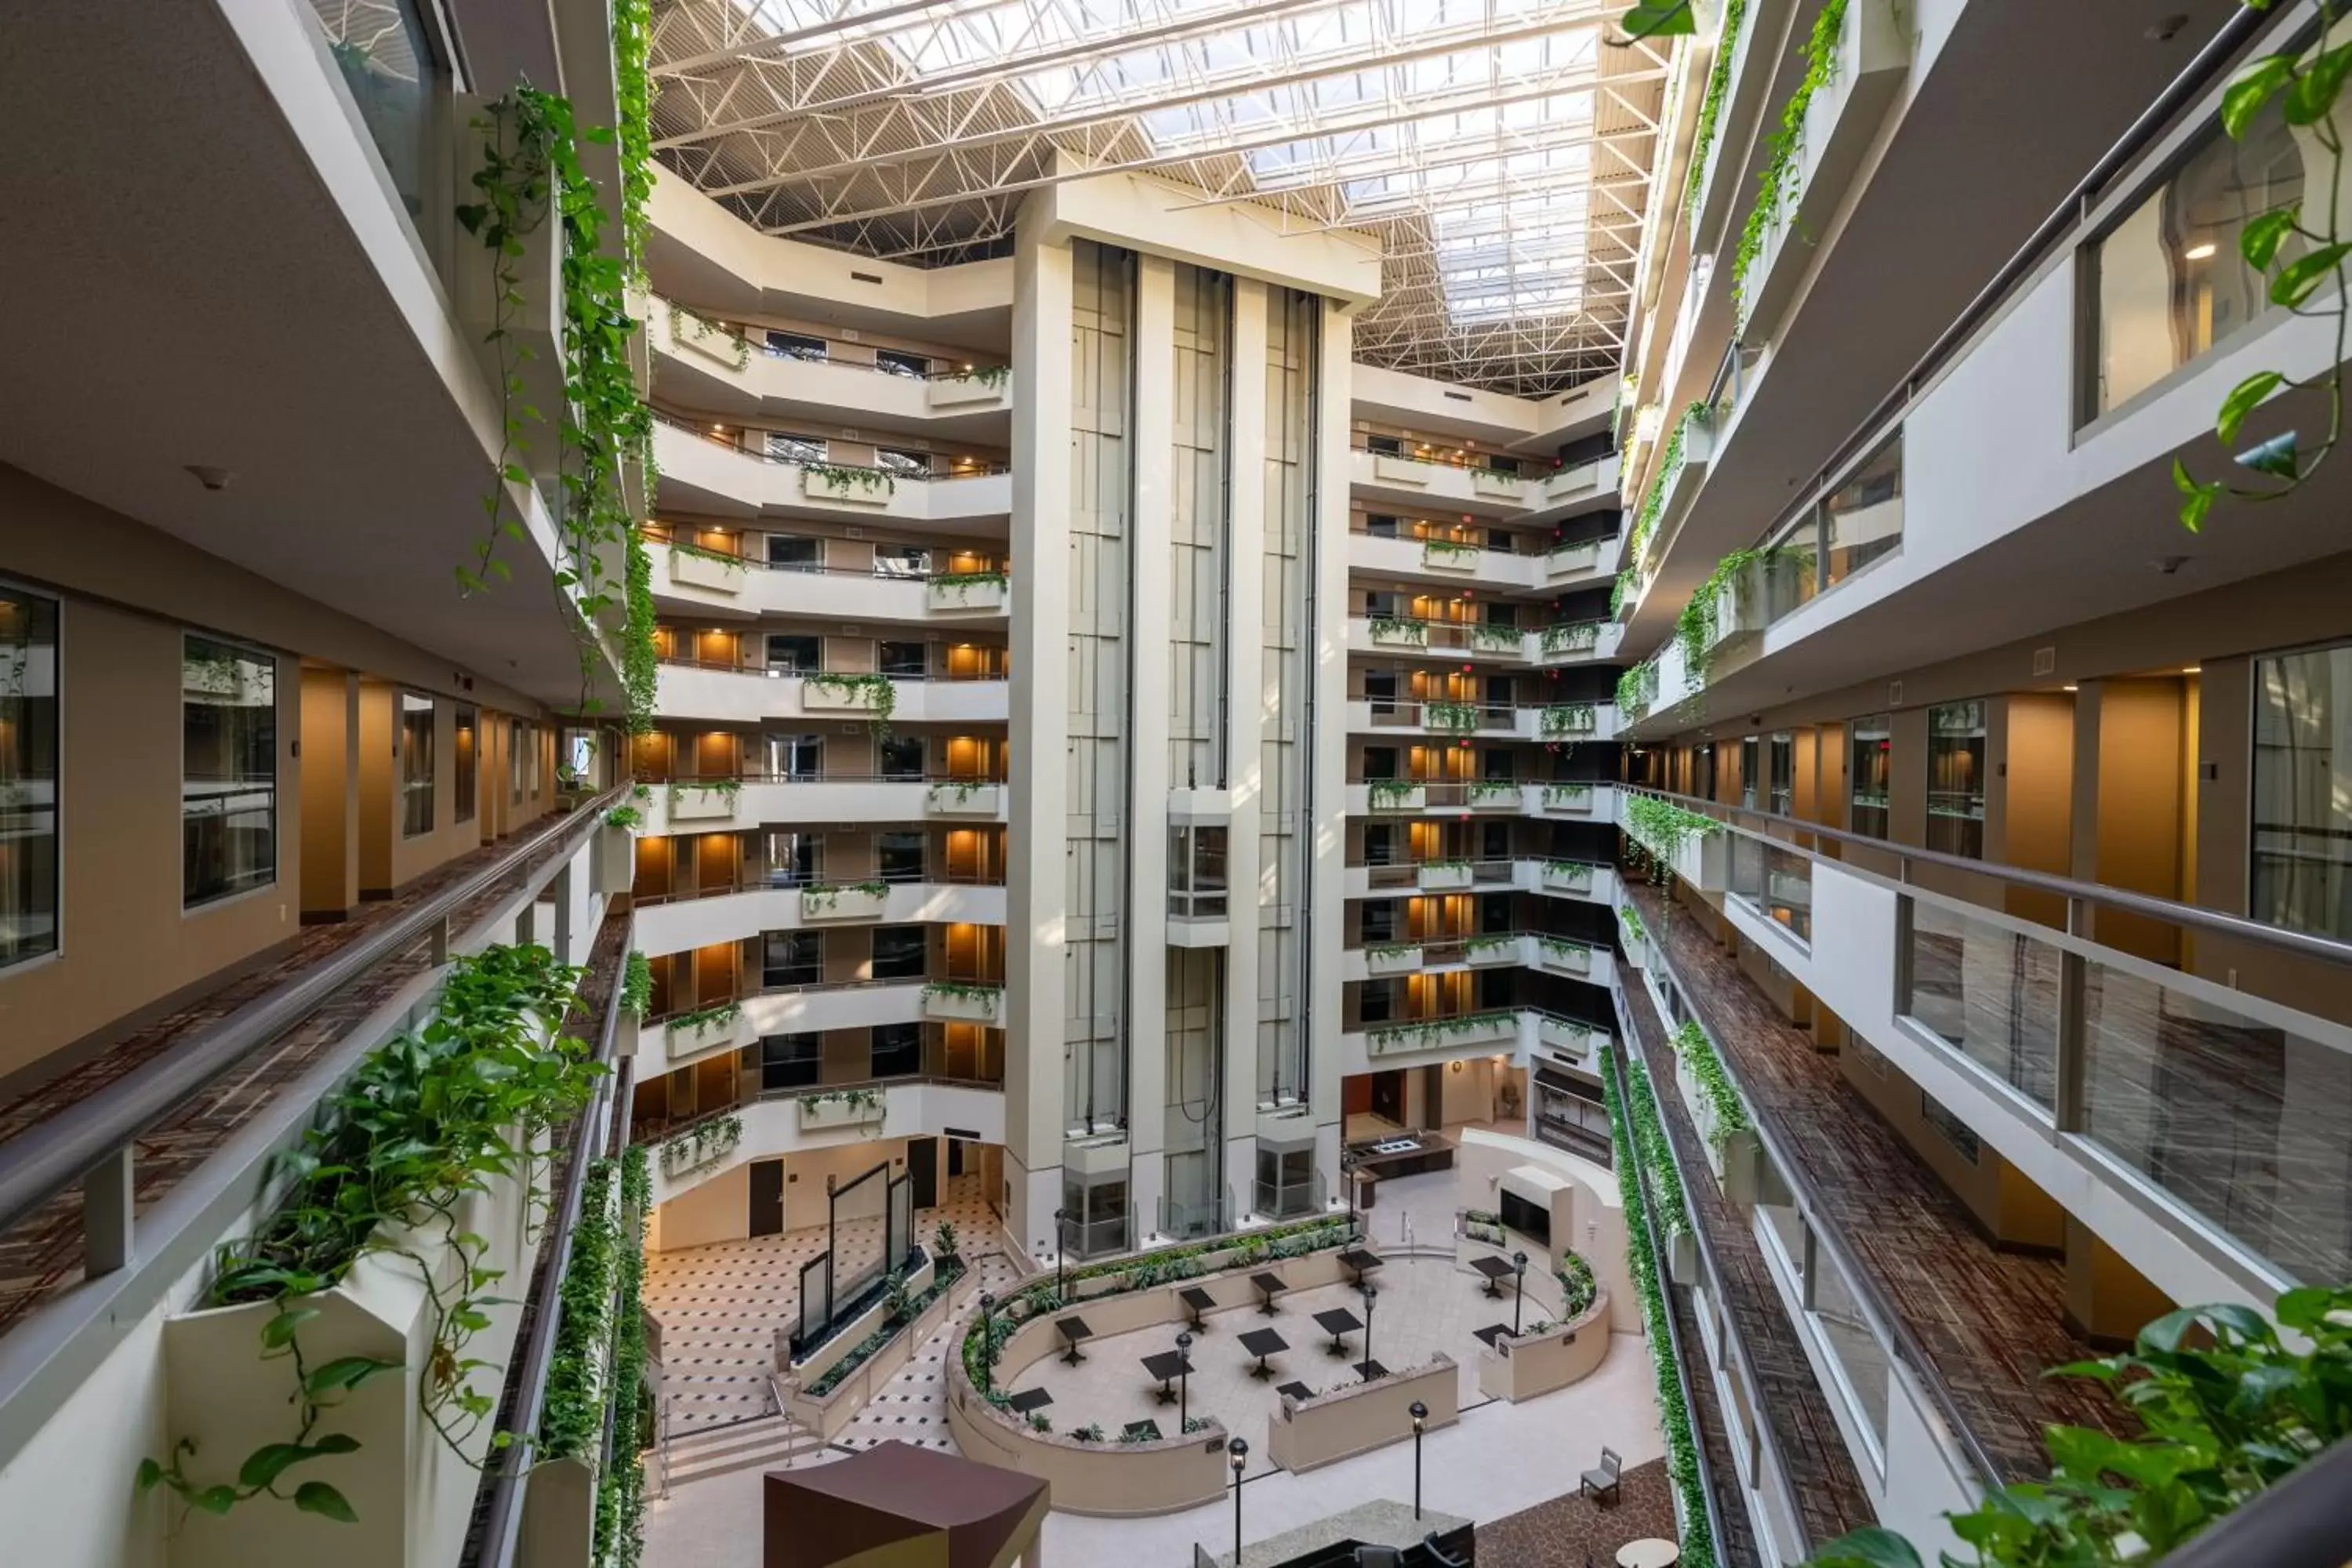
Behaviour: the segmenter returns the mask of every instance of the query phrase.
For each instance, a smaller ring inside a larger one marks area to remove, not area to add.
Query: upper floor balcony
[[[1395,858],[1349,861],[1343,885],[1343,895],[1349,899],[1412,897],[1428,893],[1524,891],[1544,896],[1612,906],[1617,902],[1615,868],[1602,863],[1555,857],[1521,856],[1505,858]]]
[[[772,931],[829,930],[856,923],[1003,926],[1005,920],[1005,891],[1003,884],[921,879],[845,883],[782,880],[699,889],[676,895],[638,898],[637,948],[651,958],[750,939]]]
[[[1538,523],[1562,521],[1618,505],[1618,459],[1613,454],[1565,467],[1530,460],[1499,457],[1479,459],[1475,454],[1436,455],[1425,449],[1374,450],[1360,446],[1350,449],[1350,491],[1362,505],[1460,515],[1474,515]]]
[[[1001,1059],[978,1066],[964,1053],[926,1041],[920,1071],[862,1079],[811,1079],[806,1086],[767,1088],[747,1076],[738,1098],[692,1118],[647,1121],[646,1134],[661,1148],[652,1189],[656,1203],[667,1202],[751,1163],[878,1140],[969,1135],[982,1142],[1002,1142],[1004,1121]],[[712,1124],[722,1120],[733,1124],[721,1133]]]
[[[1012,494],[1009,470],[1000,463],[971,462],[934,474],[874,466],[855,467],[746,449],[730,436],[664,417],[656,425],[655,444],[662,510],[728,518],[785,517],[866,518],[957,535],[1001,538],[1010,517]]]
[[[695,541],[684,528],[674,528],[673,539],[647,538],[656,599],[724,616],[791,616],[822,620],[965,626],[1001,622],[1009,616],[1012,592],[1008,573],[995,558],[941,552],[935,568],[933,552],[876,555],[867,568],[765,560]]]
[[[1001,447],[1010,443],[1012,392],[1009,366],[973,355],[934,355],[884,349],[836,337],[730,324],[664,299],[649,301],[648,336],[659,393],[666,403],[737,419],[763,417],[829,429],[847,425],[859,430],[926,435]]]
[[[1615,972],[1610,949],[1570,937],[1538,931],[1444,933],[1372,941],[1341,950],[1341,979],[1351,982],[1401,975],[1453,973],[1499,967],[1523,968],[1607,986]]]
[[[1009,682],[1003,678],[900,677],[865,672],[803,672],[669,659],[660,665],[656,710],[665,719],[700,720],[754,726],[774,720],[838,721],[882,727],[908,723],[1003,724],[1009,716]]]
[[[928,777],[918,772],[866,775],[811,771],[803,774],[746,774],[682,778],[644,784],[639,807],[647,834],[700,834],[774,824],[905,824],[932,822],[951,826],[1004,822],[1009,791],[1003,782],[945,774]]]
[[[1457,817],[1493,815],[1559,821],[1609,823],[1617,819],[1617,786],[1603,783],[1560,781],[1475,780],[1394,777],[1356,781],[1347,785],[1347,813],[1351,816]]]
[[[1603,1060],[1613,1038],[1610,1029],[1581,1019],[1532,1005],[1486,1010],[1422,1015],[1361,1024],[1340,1033],[1339,1071],[1350,1076],[1402,1067],[1420,1067],[1480,1056],[1511,1055],[1522,1065],[1551,1061],[1591,1071]]]
[[[1612,740],[1618,733],[1616,709],[1610,703],[1496,704],[1469,700],[1354,700],[1347,704],[1345,719],[1350,734],[1388,733],[1563,742]]]
[[[1347,542],[1348,563],[1352,573],[1458,592],[1465,586],[1497,594],[1549,595],[1607,583],[1618,569],[1622,535],[1608,534],[1547,544],[1542,550],[1509,549],[1444,538],[1377,531],[1369,524],[1351,528]]]
[[[1623,627],[1609,621],[1562,622],[1533,628],[1475,622],[1391,616],[1362,616],[1348,620],[1348,647],[1349,653],[1421,655],[1450,661],[1541,668],[1607,661],[1616,653]]]

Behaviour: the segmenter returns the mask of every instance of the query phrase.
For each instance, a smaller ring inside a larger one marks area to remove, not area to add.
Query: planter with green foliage
[[[1418,942],[1372,944],[1364,950],[1369,974],[1379,976],[1415,972],[1423,965],[1423,949]]]
[[[1758,1189],[1759,1146],[1744,1104],[1729,1079],[1705,1028],[1694,1019],[1684,1022],[1669,1038],[1675,1057],[1676,1087],[1696,1130],[1707,1148],[1710,1166],[1728,1198],[1737,1203],[1753,1204]]]
[[[930,576],[926,583],[927,604],[931,610],[940,612],[1003,610],[1009,595],[1009,575],[1001,570],[940,574]]]
[[[671,302],[667,308],[670,343],[677,348],[689,350],[740,374],[748,369],[751,351],[749,340],[741,333]]]
[[[730,1112],[707,1117],[664,1138],[659,1150],[664,1176],[677,1179],[717,1163],[739,1147],[743,1131],[742,1118]]]
[[[1373,646],[1423,647],[1428,645],[1429,623],[1420,618],[1376,616],[1370,618],[1370,639]]]
[[[1452,700],[1434,700],[1423,704],[1423,723],[1432,731],[1458,734],[1471,733],[1480,727],[1484,719],[1483,710],[1476,704]]]
[[[979,780],[956,780],[929,785],[926,794],[926,809],[932,815],[996,816],[1003,811],[1003,784],[992,782]]]
[[[742,781],[733,778],[675,781],[667,789],[667,814],[671,822],[731,819],[740,803]]]
[[[1440,540],[1423,540],[1423,563],[1427,569],[1454,573],[1475,573],[1486,552],[1480,545]]]
[[[1556,784],[1544,785],[1541,799],[1542,808],[1547,812],[1586,814],[1592,810],[1594,798],[1592,785],[1584,784]]]
[[[1578,893],[1589,893],[1593,889],[1595,872],[1600,868],[1591,863],[1561,860],[1547,860],[1540,865],[1540,887],[1548,890]]]
[[[743,1013],[740,1003],[728,1002],[677,1014],[666,1020],[664,1026],[673,1054],[701,1050],[717,1044],[730,1043]]]
[[[822,463],[800,464],[803,498],[819,501],[845,502],[867,507],[886,507],[895,494],[896,481],[893,476],[876,468]]]
[[[814,672],[802,676],[801,706],[807,711],[863,713],[867,716],[869,731],[877,740],[887,737],[897,703],[897,687],[891,677],[874,672]]]
[[[1525,632],[1514,626],[1479,622],[1471,624],[1468,628],[1468,638],[1471,647],[1480,651],[1518,654],[1524,651]]]
[[[1555,623],[1545,627],[1541,635],[1541,652],[1546,658],[1567,657],[1593,653],[1596,649],[1606,623],[1601,621]]]
[[[1465,889],[1472,885],[1475,878],[1474,865],[1466,859],[1433,858],[1421,862],[1416,869],[1416,885],[1423,890],[1444,890]]]
[[[1540,710],[1539,732],[1545,740],[1556,740],[1593,734],[1597,729],[1597,708],[1591,703],[1550,704]]]
[[[1402,1052],[1453,1048],[1498,1043],[1516,1038],[1517,1019],[1515,1011],[1490,1011],[1372,1026],[1367,1029],[1367,1052],[1376,1057]]]
[[[869,1127],[886,1120],[887,1109],[884,1091],[875,1089],[855,1088],[803,1094],[795,1099],[797,1123],[803,1131],[824,1131],[846,1127]]]
[[[1391,778],[1370,780],[1367,785],[1369,808],[1375,812],[1418,812],[1423,810],[1427,804],[1425,784],[1419,781]]]
[[[1547,552],[1543,561],[1547,576],[1562,576],[1591,571],[1598,566],[1603,540],[1588,540],[1557,545]]]
[[[1538,963],[1544,967],[1579,975],[1590,975],[1595,949],[1587,944],[1569,939],[1548,936],[1538,937]]]
[[[1465,938],[1462,944],[1465,962],[1473,966],[1488,966],[1517,963],[1521,945],[1519,937],[1515,933],[1476,934]]]
[[[922,991],[922,1008],[925,1018],[946,1021],[970,1021],[993,1025],[1002,1023],[1004,994],[1003,985],[948,981],[936,981],[926,984]]]
[[[1469,783],[1466,793],[1468,805],[1473,811],[1516,811],[1523,804],[1524,793],[1521,784],[1514,780],[1476,780]]]
[[[740,593],[747,582],[749,564],[739,555],[705,547],[687,541],[673,539],[668,545],[668,563],[672,584],[725,594]]]
[[[1654,795],[1628,792],[1622,802],[1621,825],[1635,853],[1631,857],[1636,869],[1646,868],[1654,880],[1662,881],[1670,874],[1679,874],[1701,891],[1721,891],[1724,885],[1723,822]]]
[[[889,887],[881,881],[866,881],[852,884],[816,884],[800,889],[800,911],[803,921],[877,920],[885,913]]]

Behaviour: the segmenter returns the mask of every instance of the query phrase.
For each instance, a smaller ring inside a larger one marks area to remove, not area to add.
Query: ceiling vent
[[[855,270],[851,270],[850,275],[852,280],[878,285],[885,281],[881,276]]]
[[[2054,674],[2057,652],[2055,646],[2036,648],[2033,653],[2032,673],[2034,678],[2049,677]]]
[[[1468,403],[1474,400],[1470,393],[1449,390],[1444,390],[1443,395],[1446,399]]]

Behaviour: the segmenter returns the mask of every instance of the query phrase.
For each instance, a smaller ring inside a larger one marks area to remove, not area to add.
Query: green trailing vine
[[[1371,779],[1367,784],[1369,804],[1372,810],[1411,809],[1415,794],[1424,787],[1423,781],[1397,778]]]
[[[637,1568],[643,1547],[644,1478],[641,1458],[651,1414],[645,1396],[647,1353],[643,1300],[645,1231],[653,1209],[648,1154],[643,1145],[630,1145],[621,1155],[621,1196],[626,1239],[620,1249],[620,1296],[614,1315],[614,1343],[611,1357],[613,1458],[599,1478],[593,1540],[597,1561],[615,1568]]]
[[[1603,623],[1595,621],[1570,623],[1558,623],[1546,626],[1541,633],[1541,652],[1548,657],[1574,653],[1588,653],[1597,648]]]
[[[673,571],[678,556],[686,555],[709,561],[739,573],[748,571],[748,563],[742,555],[712,548],[689,541],[673,539],[667,542]]]
[[[1637,947],[1646,941],[1646,931],[1638,909],[1630,903],[1618,907],[1617,913],[1628,947]]]
[[[1440,1048],[1462,1037],[1517,1026],[1516,1014],[1508,1011],[1492,1011],[1405,1022],[1368,1030],[1368,1047],[1375,1054],[1396,1050]]]
[[[1620,618],[1626,605],[1635,593],[1640,580],[1639,568],[1629,563],[1613,578],[1609,603],[1609,614],[1612,620]]]
[[[870,672],[813,672],[803,677],[803,690],[820,690],[836,693],[845,706],[867,712],[869,731],[877,741],[887,739],[891,732],[890,721],[896,710],[897,692],[893,679],[886,675]]]
[[[979,790],[995,787],[994,781],[980,780],[953,780],[930,785],[930,790],[935,802],[950,800],[959,807],[969,805]]]
[[[1750,1127],[1745,1104],[1733,1086],[1707,1034],[1696,1020],[1685,1020],[1675,1032],[1669,1041],[1706,1101],[1713,1121],[1706,1139],[1712,1151],[1720,1157],[1731,1135]]]
[[[621,1268],[623,1218],[617,1162],[605,1157],[591,1163],[583,1180],[581,1212],[574,1228],[568,1267],[558,1289],[559,1328],[548,1379],[537,1458],[593,1463],[601,1439],[613,1337],[612,1319]]]
[[[1715,1550],[1704,1504],[1697,1443],[1674,1352],[1667,1308],[1660,1284],[1660,1266],[1651,1236],[1650,1216],[1659,1209],[1658,1232],[1670,1239],[1688,1228],[1681,1189],[1669,1157],[1662,1170],[1636,1158],[1633,1121],[1613,1073],[1603,1072],[1601,1079],[1612,1132],[1620,1185],[1627,1213],[1627,1246],[1629,1268],[1644,1325],[1665,1447],[1669,1477],[1683,1505],[1679,1516],[1686,1521],[1681,1560],[1696,1568],[1714,1568]],[[1637,1097],[1646,1097],[1648,1084],[1639,1063],[1628,1060],[1622,1066]],[[1654,1211],[1643,1178],[1644,1171],[1660,1183]]]
[[[2276,1326],[2253,1308],[2233,1303],[2180,1309],[2143,1327],[2129,1352],[2056,1367],[2048,1375],[2092,1379],[2134,1410],[2147,1428],[2129,1439],[2069,1425],[2045,1428],[2050,1480],[1992,1488],[1972,1510],[1945,1516],[1970,1556],[1939,1555],[1952,1568],[2113,1568],[2155,1563],[2271,1489],[2352,1430],[2352,1287],[2290,1289],[2273,1301]],[[1831,1542],[1811,1560],[1813,1568],[1922,1568],[1923,1559],[1906,1539],[1884,1527],[1869,1527]]]
[[[933,574],[928,581],[933,596],[951,595],[961,603],[968,603],[971,592],[976,588],[990,587],[1002,591],[1008,587],[1008,574],[1000,570],[972,572]]]
[[[1412,955],[1416,963],[1423,950],[1421,943],[1412,942],[1371,944],[1364,950],[1369,961],[1385,961]]]
[[[643,815],[635,805],[625,805],[608,809],[604,819],[608,826],[620,829],[634,829],[642,825]]]
[[[452,964],[433,1021],[369,1053],[343,1087],[324,1100],[319,1121],[276,1163],[272,1178],[287,1183],[283,1196],[252,1235],[223,1245],[201,1302],[205,1308],[267,1305],[258,1333],[260,1360],[287,1366],[290,1433],[246,1455],[233,1481],[202,1479],[188,1471],[196,1444],[184,1437],[166,1461],[142,1460],[138,1488],[172,1490],[191,1510],[220,1515],[264,1496],[339,1522],[357,1521],[347,1498],[329,1481],[299,1479],[299,1467],[360,1450],[358,1439],[330,1428],[344,1398],[377,1377],[402,1371],[402,1363],[358,1354],[318,1362],[302,1342],[303,1325],[321,1315],[316,1299],[338,1288],[362,1257],[400,1260],[424,1289],[426,1349],[416,1384],[419,1414],[458,1456],[495,1416],[497,1394],[476,1384],[494,1365],[466,1353],[474,1336],[489,1328],[502,1270],[488,1266],[488,1240],[465,1227],[471,1197],[497,1184],[520,1184],[529,1215],[543,1205],[534,1146],[540,1134],[585,1107],[604,1068],[561,1027],[575,1005],[581,970],[560,963],[541,946],[496,947]],[[487,1451],[503,1451],[513,1436],[494,1432]]]
[[[987,1003],[992,1010],[1002,999],[1003,988],[1001,984],[994,984],[952,981],[930,981],[922,987],[921,996],[926,1003],[935,998]]]
[[[1559,557],[1580,552],[1591,552],[1597,555],[1601,540],[1589,539],[1580,541],[1558,543],[1546,550],[1547,569],[1555,570],[1559,569],[1552,564]]]
[[[2274,100],[2288,126],[2305,129],[2328,159],[2324,180],[2305,173],[2302,189],[2328,192],[2324,218],[2297,199],[2244,217],[2237,244],[2243,263],[2265,279],[2268,302],[2300,316],[2332,319],[2334,347],[2324,369],[2308,378],[2295,379],[2275,370],[2261,370],[2241,381],[2225,395],[2216,416],[2215,436],[2225,447],[2236,446],[2245,420],[2257,408],[2283,392],[2325,390],[2328,410],[2325,435],[2316,447],[2305,452],[2294,427],[2232,456],[2233,464],[2263,478],[2253,484],[2196,479],[2180,458],[2172,467],[2181,523],[2195,532],[2221,498],[2260,503],[2295,494],[2344,437],[2344,365],[2352,301],[2347,295],[2352,244],[2344,239],[2345,136],[2334,115],[2347,76],[2352,74],[2352,42],[2328,47],[2336,26],[2337,0],[2320,0],[2316,39],[2307,58],[2295,47],[2259,57],[2241,69],[2223,93],[2220,120],[2226,136],[2240,142]]]
[[[1428,624],[1419,618],[1382,616],[1370,617],[1370,627],[1374,641],[1404,642],[1414,646],[1426,647],[1428,638]]]
[[[1643,554],[1654,538],[1667,497],[1685,463],[1689,432],[1694,426],[1706,426],[1712,424],[1713,409],[1706,401],[1691,403],[1676,421],[1661,449],[1653,477],[1643,499],[1626,545],[1627,573],[1639,582]],[[1612,601],[1612,614],[1621,601]]]
[[[1469,783],[1467,793],[1473,805],[1484,803],[1507,800],[1516,804],[1521,797],[1521,785],[1515,780],[1479,780]]]
[[[1720,613],[1721,598],[1741,574],[1769,559],[1768,552],[1744,548],[1723,556],[1679,612],[1675,636],[1683,656],[1686,678],[1693,687],[1706,683],[1721,634]]]
[[[1805,113],[1814,95],[1835,79],[1838,63],[1838,42],[1849,0],[1826,0],[1803,45],[1806,70],[1781,113],[1779,125],[1767,142],[1767,162],[1759,175],[1758,193],[1736,247],[1731,271],[1735,311],[1744,324],[1748,304],[1746,283],[1770,230],[1801,195],[1801,172],[1797,163]]]
[[[1691,148],[1685,195],[1685,222],[1693,226],[1692,246],[1698,248],[1695,231],[1706,175],[1706,161],[1718,131],[1721,113],[1729,92],[1736,47],[1745,18],[1748,0],[1726,0],[1708,79],[1701,103]]]
[[[1480,710],[1475,704],[1449,700],[1436,700],[1424,704],[1424,721],[1430,729],[1456,733],[1468,733],[1479,728]]]
[[[1522,647],[1524,634],[1517,626],[1480,622],[1472,624],[1469,628],[1469,640],[1474,647],[1517,652]]]
[[[651,727],[653,660],[648,561],[629,507],[624,475],[633,462],[650,473],[652,416],[640,395],[627,348],[639,325],[626,310],[632,260],[604,254],[602,200],[578,159],[580,142],[607,140],[612,132],[577,128],[567,99],[519,85],[470,121],[483,138],[482,157],[471,183],[479,199],[457,207],[457,221],[490,252],[494,304],[490,331],[500,406],[500,447],[482,504],[489,528],[457,576],[467,594],[480,594],[512,575],[499,552],[502,539],[525,543],[530,536],[513,494],[530,489],[528,430],[547,416],[525,402],[522,369],[533,351],[517,336],[515,322],[526,303],[521,269],[530,239],[552,218],[560,226],[561,325],[564,406],[559,413],[559,554],[552,584],[578,639],[583,714],[602,707],[594,693],[604,652],[600,619],[616,607],[623,613],[622,684],[631,733]],[[623,131],[624,252],[636,243],[649,174],[628,156],[633,143],[642,152],[643,121]],[[635,592],[635,574],[643,565],[648,594],[642,616]],[[614,584],[607,552],[622,561],[623,582]],[[624,97],[641,103],[645,89],[624,83]]]
[[[1574,886],[1589,887],[1595,867],[1584,862],[1552,859],[1543,862],[1542,872],[1547,881],[1559,881]]]
[[[1516,933],[1488,933],[1472,935],[1464,939],[1462,944],[1465,960],[1475,963],[1482,955],[1517,950],[1518,939]]]
[[[893,476],[878,468],[818,462],[803,462],[800,466],[804,475],[815,479],[819,487],[845,495],[855,489],[870,496],[877,491],[886,498],[895,495],[896,480]]]
[[[1445,540],[1428,539],[1422,542],[1424,563],[1432,565],[1466,566],[1475,569],[1484,553],[1482,547],[1475,544]]]
[[[1659,672],[1655,657],[1620,672],[1614,693],[1614,700],[1621,724],[1630,724],[1646,714],[1658,694]]]
[[[1645,859],[1654,880],[1662,881],[1673,869],[1684,844],[1689,839],[1708,837],[1724,830],[1722,822],[1650,794],[1630,794],[1623,802],[1623,830],[1637,850],[1636,862]]]
[[[650,1009],[653,984],[650,960],[643,952],[632,951],[626,957],[620,990],[620,1000],[623,1007],[634,1016],[642,1019]]]
[[[713,1163],[733,1151],[740,1142],[744,1126],[740,1116],[730,1113],[703,1119],[667,1138],[662,1144],[662,1161],[666,1173],[677,1176]]]
[[[807,885],[801,889],[801,902],[803,914],[834,912],[837,910],[842,894],[853,892],[876,900],[887,898],[888,885],[877,879],[854,883],[823,883]]]
[[[806,1386],[803,1392],[811,1397],[823,1398],[857,1369],[905,1333],[914,1321],[936,1301],[945,1297],[966,1270],[961,1259],[950,1255],[936,1260],[933,1282],[919,1292],[909,1293],[904,1288],[903,1276],[893,1276],[882,1322]]]
[[[665,1028],[671,1037],[717,1032],[730,1029],[742,1014],[740,1003],[730,1002],[677,1015],[666,1021]]]
[[[1592,792],[1591,784],[1549,784],[1543,787],[1542,803],[1545,809],[1590,809]]]
[[[1538,946],[1541,956],[1559,965],[1589,972],[1592,951],[1587,944],[1551,936],[1538,937]]]
[[[682,347],[690,342],[700,345],[715,336],[725,340],[730,346],[733,367],[739,374],[748,370],[751,351],[749,340],[740,332],[688,310],[672,302],[668,307],[670,335],[673,344]]]
[[[961,370],[940,378],[953,381],[972,383],[1000,393],[1009,382],[1012,373],[1011,364],[998,364]]]
[[[1589,733],[1595,729],[1597,717],[1595,706],[1590,703],[1548,705],[1541,711],[1539,727],[1541,735],[1549,739]]]
[[[715,796],[723,801],[730,813],[737,807],[743,785],[740,778],[672,781],[667,786],[667,802],[673,812],[683,805],[689,795]]]
[[[877,1115],[887,1113],[883,1094],[877,1089],[854,1088],[815,1092],[797,1097],[796,1103],[803,1111],[822,1111],[826,1106],[838,1104],[854,1119],[872,1113]]]
[[[1465,858],[1433,858],[1420,862],[1419,869],[1424,872],[1433,871],[1469,875],[1472,869],[1471,862]]]

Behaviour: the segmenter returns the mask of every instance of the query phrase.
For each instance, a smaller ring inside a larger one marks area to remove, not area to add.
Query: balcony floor
[[[51,1079],[0,1102],[0,1143],[164,1056],[191,1034],[300,977],[346,946],[510,851],[508,844],[493,844],[466,855],[418,878],[390,900],[364,903],[345,921],[305,927],[275,955],[233,975],[214,990],[179,1002]],[[136,1151],[135,1209],[147,1211],[298,1080],[355,1026],[426,968],[424,940],[332,995],[295,1026],[249,1054],[238,1072],[222,1075],[140,1141]],[[5,1332],[48,1299],[82,1279],[81,1188],[76,1184],[0,1234],[0,1332]],[[509,896],[522,874],[520,868],[456,912],[451,929],[462,932]]]
[[[2100,1353],[2063,1325],[2063,1264],[2054,1258],[1997,1248],[1977,1229],[1965,1207],[1843,1078],[1835,1054],[1818,1050],[1811,1035],[1788,1023],[1686,910],[1669,924],[1657,889],[1629,886],[1628,891],[1691,999],[1702,1011],[1750,1098],[1753,1112],[1775,1130],[1850,1250],[1917,1341],[1974,1436],[2007,1480],[2040,1479],[2049,1472],[2041,1434],[2048,1424],[2074,1424],[2121,1434],[2134,1430],[2128,1415],[2099,1387],[2079,1379],[2044,1379],[2045,1369]]]
[[[1625,991],[1643,1056],[1662,1106],[1667,1132],[1685,1173],[1685,1194],[1717,1264],[1725,1310],[1757,1377],[1757,1402],[1785,1468],[1811,1546],[1877,1521],[1875,1511],[1762,1253],[1751,1218],[1728,1201],[1706,1171],[1705,1150],[1676,1089],[1667,1034],[1644,988],[1636,985]],[[1748,1520],[1733,1471],[1730,1500],[1718,1499],[1727,1534],[1734,1530],[1731,1511],[1737,1508],[1739,1532],[1745,1535]],[[1685,1343],[1696,1345],[1696,1320],[1684,1322]],[[1687,1318],[1682,1289],[1675,1290],[1677,1311]]]

